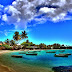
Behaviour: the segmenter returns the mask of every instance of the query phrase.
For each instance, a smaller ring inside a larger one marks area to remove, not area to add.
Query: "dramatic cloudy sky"
[[[0,42],[1,40],[3,41],[7,38],[12,39],[13,34],[16,30],[17,31],[21,32],[22,30],[26,30],[28,34],[29,38],[28,39],[33,42],[37,44],[42,43],[49,44],[58,43],[63,44],[72,45],[72,0],[0,0]]]

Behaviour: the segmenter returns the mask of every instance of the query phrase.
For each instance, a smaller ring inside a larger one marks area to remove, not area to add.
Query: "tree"
[[[60,46],[60,44],[55,44],[57,43],[53,44],[53,48],[59,48]]]
[[[11,46],[14,46],[15,45],[15,41],[13,40],[11,40],[10,43]]]
[[[44,43],[40,43],[42,44],[39,44],[39,48],[46,48],[46,45]]]
[[[47,48],[51,48],[51,45],[47,45]]]
[[[16,31],[13,36],[13,38],[16,42],[17,41],[21,39],[19,34],[20,33]]]
[[[10,43],[9,39],[8,38],[6,41],[5,39],[5,42],[8,46]]]
[[[8,50],[9,50],[13,49],[8,45],[4,44],[1,46]]]
[[[64,47],[64,44],[61,46]]]
[[[23,33],[22,31],[21,38],[22,39],[28,38],[26,31],[24,31]]]
[[[29,43],[29,40],[26,40],[26,43]]]
[[[35,45],[31,42],[30,41],[30,46],[34,46]]]
[[[31,44],[29,43],[24,42],[20,45],[28,46]]]

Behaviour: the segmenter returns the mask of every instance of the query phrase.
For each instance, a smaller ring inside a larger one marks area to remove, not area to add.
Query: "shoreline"
[[[33,50],[29,50],[25,49],[27,50],[0,50],[0,55],[6,53],[14,52],[23,51],[37,51],[46,50],[44,51],[49,50],[69,50],[67,49],[43,49]]]
[[[21,50],[12,50],[14,51],[8,50],[0,50],[0,54],[8,53],[13,52],[17,52]]]
[[[17,72],[15,70],[5,65],[0,62],[0,72]],[[13,51],[8,50],[0,50],[0,55],[7,53],[9,53]],[[13,52],[17,52],[18,51],[14,51]]]

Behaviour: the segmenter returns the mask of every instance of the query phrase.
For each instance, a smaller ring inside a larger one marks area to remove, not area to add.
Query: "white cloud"
[[[7,15],[5,13],[3,16],[2,14],[2,19],[3,21],[7,21],[8,19],[7,20]]]
[[[0,8],[3,8],[4,6],[0,4]]]
[[[21,32],[25,30],[14,29],[16,30],[9,30],[9,32],[13,32],[17,31],[21,33]],[[30,29],[25,29],[26,32],[30,32],[32,30]]]
[[[48,12],[53,13],[54,13],[55,8],[54,10],[54,8],[43,7],[42,9],[41,7],[39,11],[43,13],[50,13]]]
[[[9,32],[10,33],[12,32],[5,30],[4,31],[5,36],[8,36]]]
[[[29,32],[31,31],[31,29],[27,29],[24,31]]]
[[[14,30],[9,30],[9,32],[21,31],[25,31],[23,30],[16,29]]]
[[[20,11],[19,11],[15,8],[13,6],[9,6],[8,9],[8,13],[11,13],[13,17],[14,16],[21,14]]]
[[[8,34],[7,30],[4,30],[5,37],[6,36],[8,36]]]
[[[11,4],[13,5],[10,5],[6,7],[5,6],[4,12],[6,12],[3,16],[2,14],[2,20],[3,20],[9,23],[10,24],[14,24],[16,29],[19,28],[27,28],[27,22],[31,20],[35,19],[35,17],[39,16],[40,15],[45,13],[46,15],[40,18],[36,19],[38,22],[40,21],[41,22],[46,22],[46,20],[50,20],[54,22],[58,22],[63,20],[67,20],[68,18],[68,20],[72,18],[69,18],[69,15],[67,18],[67,12],[68,12],[72,13],[72,0],[16,0]],[[38,10],[38,13],[36,8],[40,6],[44,6],[39,8],[41,9]],[[3,7],[1,6],[0,5],[1,8],[0,9]],[[7,16],[6,14],[7,13]],[[8,15],[9,14],[11,15]]]
[[[67,0],[54,0],[58,2],[54,3],[56,2],[52,3],[53,5],[57,5],[61,7],[65,5],[66,3],[67,5],[66,1],[67,3]]]
[[[47,20],[47,19],[43,17],[41,18],[34,18],[35,22],[33,25],[35,28],[36,25],[45,23]]]
[[[11,31],[3,30],[5,31],[0,31],[0,33],[6,35],[4,36],[8,36],[9,33],[11,33]]]

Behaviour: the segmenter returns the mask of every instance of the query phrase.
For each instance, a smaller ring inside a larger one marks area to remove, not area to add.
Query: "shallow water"
[[[39,71],[44,72],[48,72],[48,69],[56,66],[68,66],[72,65],[72,55],[68,56],[69,57],[54,57],[54,55],[55,53],[45,53],[47,52],[43,50],[40,52],[36,52],[39,54],[36,56],[31,56],[23,54],[19,54],[19,52],[17,52],[7,53],[0,56],[0,62],[7,66],[8,66],[14,69],[18,72],[20,72],[21,69],[21,72],[24,72],[25,69],[25,72],[29,72],[27,71],[31,72],[29,71],[33,72],[31,71],[36,72],[41,72]],[[14,58],[10,56],[12,55],[21,55],[24,57],[22,58]],[[72,54],[72,50],[66,49],[68,50],[64,50],[66,51],[62,53],[71,53]],[[58,49],[57,51],[56,49],[56,54],[59,54],[60,53]],[[21,50],[20,52],[22,52]]]

